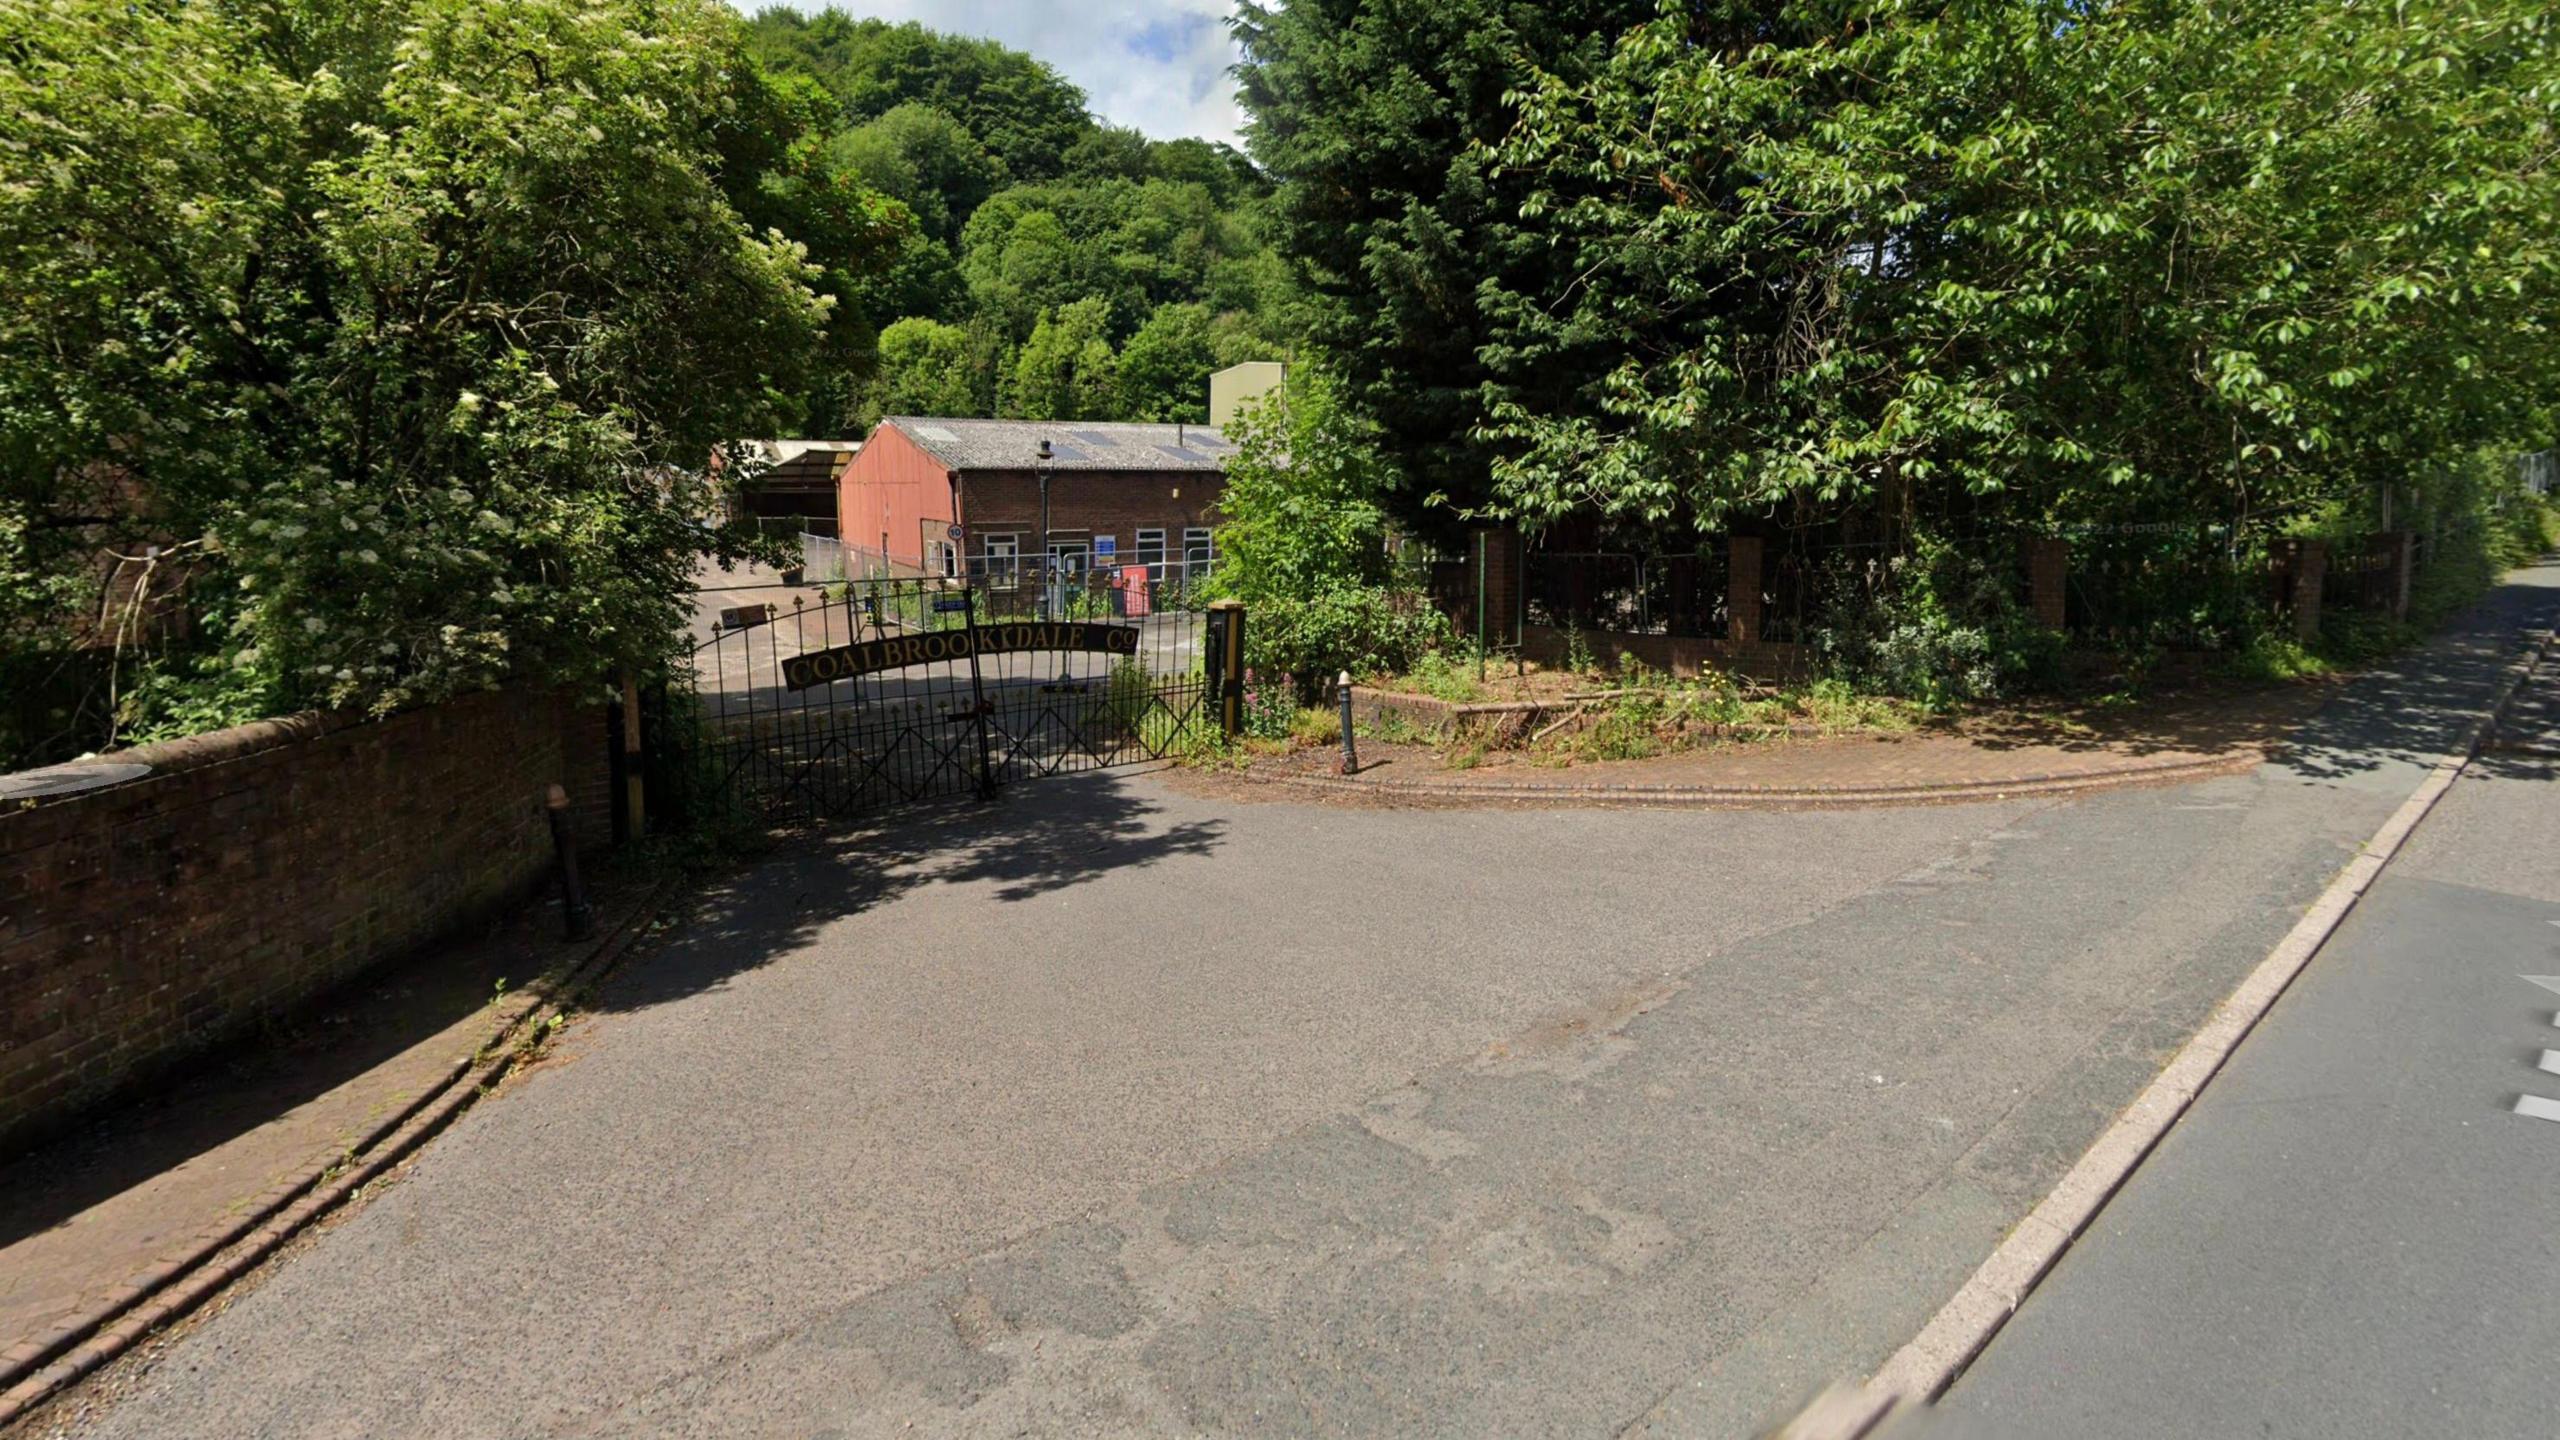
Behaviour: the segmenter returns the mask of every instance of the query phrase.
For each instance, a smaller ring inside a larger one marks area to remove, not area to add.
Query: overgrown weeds
[[[1455,703],[1474,702],[1484,697],[1484,688],[1477,677],[1482,661],[1482,653],[1471,648],[1454,655],[1449,650],[1434,648],[1420,653],[1399,681],[1401,686],[1438,699]]]

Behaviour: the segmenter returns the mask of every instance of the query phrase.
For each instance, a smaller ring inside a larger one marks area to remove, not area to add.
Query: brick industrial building
[[[1004,575],[1045,552],[1057,570],[1145,568],[1153,580],[1204,573],[1214,558],[1213,527],[1231,444],[1214,429],[1198,425],[891,417],[883,420],[838,477],[836,508],[842,544],[880,557],[897,569],[931,575]]]

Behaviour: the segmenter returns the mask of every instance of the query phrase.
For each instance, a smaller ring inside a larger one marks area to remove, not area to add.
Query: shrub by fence
[[[1545,664],[1582,651],[1606,660],[1625,652],[1650,666],[1685,674],[1707,665],[1772,678],[1836,671],[1858,654],[1896,659],[1902,670],[1929,668],[1931,644],[1972,656],[1971,668],[2015,666],[2024,655],[2048,671],[2068,648],[2085,662],[2111,655],[2227,651],[2276,628],[2313,638],[2325,612],[2402,619],[2435,557],[2425,535],[2391,531],[2346,542],[2259,538],[2243,544],[2223,525],[2174,521],[2077,527],[2063,534],[1994,533],[1931,543],[1853,540],[1826,530],[1715,537],[1690,552],[1668,554],[1514,547],[1517,590],[1483,599],[1469,554],[1433,562],[1431,594],[1465,633],[1480,604],[1498,620],[1519,617],[1518,648]]]

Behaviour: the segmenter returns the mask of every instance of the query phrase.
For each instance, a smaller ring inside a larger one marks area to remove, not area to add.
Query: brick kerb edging
[[[2107,770],[2035,773],[1992,780],[1971,780],[1902,785],[1788,786],[1708,786],[1612,784],[1519,785],[1346,777],[1326,774],[1244,771],[1241,776],[1255,783],[1328,792],[1508,803],[1586,804],[1608,802],[1723,808],[1837,806],[1841,807],[1882,806],[2071,792],[2238,773],[2263,762],[2261,755],[2249,754],[2126,766]]]
[[[2324,944],[2420,823],[2476,757],[2508,704],[2552,645],[2552,631],[2538,631],[2507,667],[2497,692],[2459,747],[2441,757],[2425,779],[2341,870],[2286,935],[2219,1005],[2215,1013],[1927,1324],[1866,1383],[1867,1397],[1876,1410],[1918,1408],[1945,1392],[2201,1093],[2225,1062]]]
[[[156,1329],[189,1313],[264,1260],[280,1245],[437,1133],[546,1040],[549,1020],[577,1002],[653,923],[672,886],[663,884],[644,898],[621,926],[552,981],[536,981],[483,1046],[335,1160],[321,1162],[263,1194],[238,1218],[216,1224],[185,1246],[97,1297],[71,1320],[0,1354],[0,1429],[5,1429],[70,1384],[122,1355]]]

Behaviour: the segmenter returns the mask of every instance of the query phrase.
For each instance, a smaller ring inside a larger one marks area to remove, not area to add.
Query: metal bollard
[[[1356,774],[1358,769],[1353,726],[1353,711],[1350,676],[1347,670],[1340,673],[1338,680],[1340,726],[1340,736],[1342,751],[1341,773],[1347,776]]]
[[[561,883],[567,940],[582,940],[592,933],[594,917],[578,871],[575,842],[570,830],[569,803],[563,786],[554,783],[548,788],[545,805]]]

